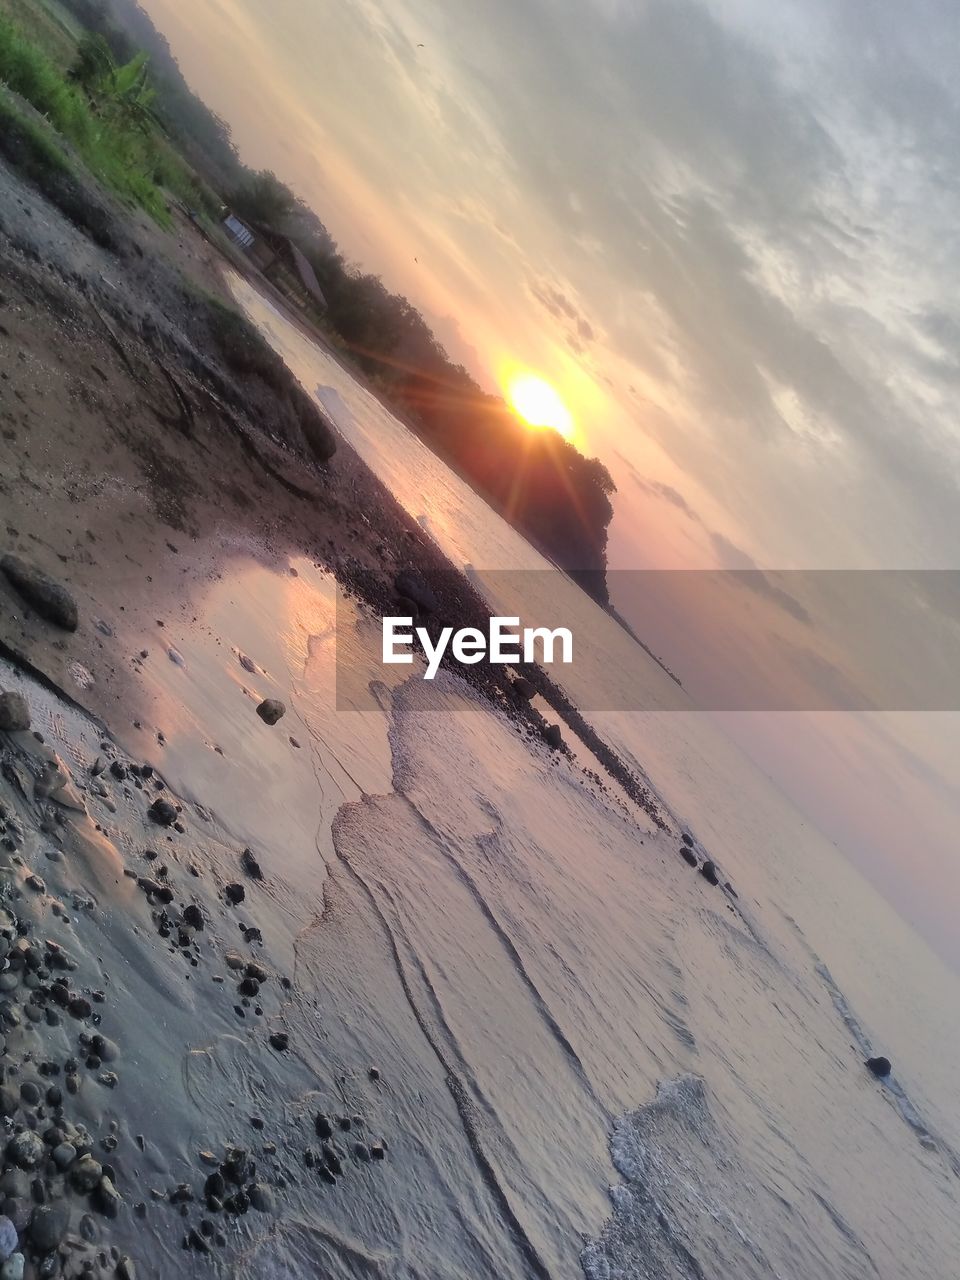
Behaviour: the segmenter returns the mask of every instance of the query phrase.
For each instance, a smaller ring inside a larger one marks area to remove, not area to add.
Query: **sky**
[[[942,0],[483,0],[270,0],[143,0],[199,94],[229,121],[246,162],[273,169],[317,210],[348,256],[418,304],[450,352],[493,389],[515,368],[529,368],[555,384],[575,416],[577,446],[604,459],[618,487],[608,560],[613,568],[923,569],[960,567],[960,424],[955,407],[960,386],[960,80],[960,7]],[[959,967],[960,858],[948,851],[960,819],[957,779],[958,716],[894,714],[795,719],[728,718],[727,729],[806,800],[903,912]],[[957,618],[949,611],[935,645],[957,640]]]

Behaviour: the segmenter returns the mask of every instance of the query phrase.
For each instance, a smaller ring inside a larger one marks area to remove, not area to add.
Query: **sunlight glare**
[[[508,395],[512,408],[533,428],[552,428],[566,440],[572,438],[574,427],[572,415],[554,388],[542,378],[532,374],[524,374],[516,377],[509,384]]]

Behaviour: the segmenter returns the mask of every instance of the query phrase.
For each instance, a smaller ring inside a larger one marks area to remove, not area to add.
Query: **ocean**
[[[247,285],[235,279],[235,294],[343,433],[397,498],[500,611],[565,621],[587,644],[568,693],[589,709],[592,680],[622,681],[649,711],[586,711],[590,723],[651,787],[668,831],[609,783],[581,743],[572,762],[528,741],[456,676],[441,672],[431,689],[405,673],[376,685],[362,708],[334,697],[336,670],[373,624],[337,602],[334,581],[306,560],[287,578],[235,547],[229,573],[210,588],[204,615],[210,631],[260,659],[289,694],[291,731],[304,747],[295,768],[245,746],[243,726],[216,689],[228,676],[225,654],[199,636],[181,664],[157,670],[171,697],[166,773],[172,785],[229,814],[233,836],[285,853],[288,877],[303,881],[289,947],[298,987],[316,991],[315,1025],[329,1061],[358,1061],[372,1052],[392,1094],[390,1178],[292,1217],[237,1265],[241,1277],[415,1277],[425,1280],[720,1278],[724,1280],[945,1280],[958,1274],[960,1243],[960,1110],[954,1070],[960,1053],[959,982],[824,835],[698,711],[679,709],[670,678],[615,622],[548,564],[356,381]],[[680,858],[683,831],[734,890],[712,887]],[[204,742],[235,741],[229,794]],[[864,1069],[864,1057],[879,1052],[893,1060],[893,1076],[881,1084]],[[510,599],[519,582],[542,597]]]

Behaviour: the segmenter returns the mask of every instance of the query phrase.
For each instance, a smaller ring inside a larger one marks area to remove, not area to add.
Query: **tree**
[[[246,220],[261,224],[280,231],[297,210],[299,202],[293,193],[272,171],[264,170],[249,175],[231,194],[229,202],[237,213]]]

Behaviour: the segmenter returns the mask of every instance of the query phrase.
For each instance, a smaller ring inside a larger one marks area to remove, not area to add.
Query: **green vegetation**
[[[136,56],[125,65],[118,65],[105,45],[95,74],[88,38],[81,39],[72,68],[65,74],[40,47],[8,19],[0,18],[0,81],[43,115],[94,176],[126,203],[141,206],[162,226],[170,223],[165,190],[201,208],[216,212],[220,202],[190,171],[157,130],[151,111],[154,89],[149,85],[146,54]]]

